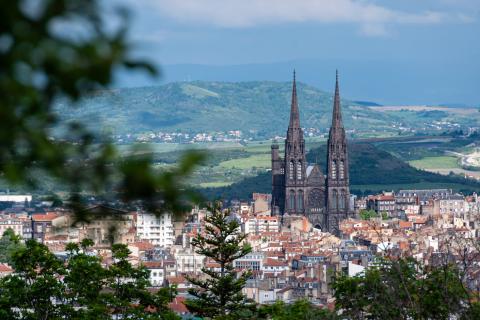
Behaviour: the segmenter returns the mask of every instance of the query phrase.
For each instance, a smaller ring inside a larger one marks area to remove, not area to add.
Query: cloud
[[[227,28],[246,28],[261,25],[268,25],[286,23],[314,22],[321,23],[353,23],[359,25],[362,33],[369,35],[383,35],[387,32],[386,26],[396,24],[434,24],[453,19],[462,20],[446,13],[433,11],[418,12],[414,13],[390,9],[386,7],[378,5],[366,0],[159,0],[155,1],[143,0],[128,0],[136,6],[146,5],[155,10],[165,17],[188,24],[194,23]]]

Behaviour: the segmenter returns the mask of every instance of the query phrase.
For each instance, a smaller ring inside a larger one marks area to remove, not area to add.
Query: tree
[[[100,258],[90,253],[91,240],[85,240],[80,244],[71,243],[67,245],[68,256],[65,263],[52,254],[45,245],[29,239],[25,247],[15,252],[13,256],[15,273],[0,279],[0,319],[113,319],[179,319],[176,315],[168,309],[168,304],[176,294],[175,288],[164,288],[154,294],[147,289],[149,275],[146,269],[133,267],[127,259],[129,252],[125,245],[115,245],[112,249],[112,257],[114,261],[109,267],[103,267]]]
[[[334,282],[333,287],[335,292],[336,306],[342,316],[351,319],[453,319],[478,319],[479,304],[470,302],[471,296],[463,285],[457,266],[447,264],[437,267],[427,267],[410,258],[395,260],[382,260],[375,266],[367,268],[363,274],[354,277],[340,276]]]
[[[196,253],[203,255],[218,264],[218,268],[210,269],[204,266],[201,271],[206,275],[206,279],[187,277],[190,282],[197,287],[188,291],[194,298],[186,300],[186,307],[196,315],[212,318],[236,318],[248,315],[253,305],[241,292],[249,276],[248,272],[237,274],[233,266],[234,260],[242,257],[251,252],[251,247],[245,241],[246,235],[241,233],[239,223],[234,219],[230,219],[228,210],[222,210],[220,203],[216,203],[208,209],[210,213],[205,219],[205,232],[193,239],[191,243],[196,249]]]
[[[60,281],[60,277],[64,276],[66,271],[61,261],[50,252],[47,247],[33,240],[29,240],[24,247],[13,253],[12,259],[15,273],[5,277],[0,280],[0,309],[1,310],[0,318],[5,319],[61,319],[62,315],[66,313],[73,314],[73,306],[67,304],[58,306],[56,301],[63,301],[63,295],[65,291],[65,285]]]
[[[330,320],[339,319],[335,313],[328,310],[313,306],[311,303],[305,300],[298,300],[290,304],[286,304],[282,301],[278,301],[271,305],[264,305],[259,308],[259,319],[286,320],[294,319],[313,320]]]
[[[169,172],[156,172],[151,165],[151,157],[121,159],[112,144],[80,123],[62,124],[53,103],[60,100],[72,105],[83,96],[97,89],[106,88],[111,84],[114,72],[119,69],[135,69],[157,74],[156,68],[144,61],[135,60],[131,56],[131,46],[127,40],[128,20],[128,11],[123,8],[106,14],[99,0],[48,0],[29,3],[19,0],[3,2],[0,17],[0,92],[9,94],[0,94],[0,178],[10,183],[32,188],[39,188],[46,177],[51,177],[59,185],[65,186],[70,192],[69,202],[78,213],[83,208],[79,193],[102,194],[114,194],[117,199],[127,202],[142,200],[150,212],[183,211],[186,200],[195,200],[184,183],[192,168],[202,157],[197,154],[191,154],[182,159],[178,167]],[[110,22],[116,19],[120,21],[117,25]],[[79,216],[80,221],[86,218]],[[113,25],[121,26],[115,29]]]
[[[15,234],[13,230],[9,228],[9,229],[5,230],[0,240],[0,263],[6,263],[10,265],[12,264],[12,254],[21,247],[24,246],[20,243],[21,237]]]
[[[385,211],[381,212],[382,221],[383,220],[388,220],[389,218],[389,216],[387,212]]]
[[[367,210],[363,209],[365,210],[361,210],[359,214],[361,219],[364,220],[370,220],[372,218],[378,217],[378,214],[373,210]]]

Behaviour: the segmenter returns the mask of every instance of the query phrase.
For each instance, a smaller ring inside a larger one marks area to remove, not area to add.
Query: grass
[[[202,188],[208,188],[212,187],[213,188],[218,187],[222,187],[231,185],[234,182],[220,181],[216,181],[214,182],[209,182],[201,183],[198,185]]]
[[[271,165],[271,158],[270,154],[263,153],[265,154],[255,154],[250,156],[246,158],[233,159],[221,162],[218,167],[229,169],[250,169],[254,167],[259,168],[269,168]]]
[[[270,168],[271,164],[271,140],[249,142],[245,145],[233,142],[220,142],[200,143],[192,145],[165,144],[159,143],[143,144],[142,146],[151,152],[161,155],[160,159],[167,158],[169,152],[175,152],[179,155],[178,150],[184,150],[188,148],[203,149],[217,160],[196,169],[191,178],[191,184],[203,188],[217,188],[229,186],[244,179],[254,177]],[[434,171],[443,171],[447,173],[453,170],[460,170],[455,156],[444,155],[443,149],[436,154],[428,153],[418,156],[417,151],[430,150],[430,145],[419,144],[416,137],[411,137],[411,144],[408,138],[403,138],[393,146],[392,151],[402,147],[406,153],[415,151],[418,160],[411,160],[409,164],[420,169]],[[434,183],[392,184],[385,184],[352,185],[351,189],[363,192],[378,192],[384,190],[392,190],[416,188],[420,189],[429,188],[456,188],[461,189],[461,185]],[[306,138],[307,149],[312,149],[325,144],[325,139]],[[156,167],[160,169],[167,168],[173,164],[158,163]],[[283,158],[283,141],[279,140],[280,154]],[[418,149],[413,150],[412,146],[418,145]],[[128,150],[126,146],[122,146],[123,150]],[[220,157],[218,152],[225,156]],[[324,152],[320,157],[324,158]],[[446,142],[450,141],[445,138]]]
[[[416,168],[423,169],[449,169],[460,168],[457,157],[452,156],[435,156],[431,157],[425,157],[421,159],[417,160],[409,161],[409,164]]]

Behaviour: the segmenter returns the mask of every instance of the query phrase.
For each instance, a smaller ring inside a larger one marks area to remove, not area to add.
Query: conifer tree
[[[230,211],[222,209],[219,202],[209,209],[210,214],[205,218],[205,231],[192,240],[191,244],[196,248],[196,252],[217,263],[218,267],[211,269],[204,267],[201,271],[206,275],[205,279],[190,277],[186,278],[197,287],[188,292],[196,298],[186,300],[186,305],[191,312],[200,316],[219,319],[238,318],[249,313],[253,305],[241,292],[249,275],[248,271],[238,275],[233,265],[234,260],[243,257],[252,251],[250,245],[245,242],[246,235],[241,232],[239,223],[234,219],[230,219]]]

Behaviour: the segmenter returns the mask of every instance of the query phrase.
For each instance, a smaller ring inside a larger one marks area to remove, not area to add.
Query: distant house
[[[70,213],[65,214],[54,221],[54,226],[59,230],[64,230],[71,235],[75,233],[74,237],[78,237],[78,241],[87,238],[93,240],[95,248],[108,248],[114,243],[130,244],[135,242],[136,233],[135,226],[135,213],[125,211],[101,205],[97,205],[88,208],[76,214]],[[71,226],[77,217],[81,217],[83,220],[77,223],[75,228]]]
[[[1,263],[0,264],[0,278],[2,278],[13,273],[14,269],[7,264]]]
[[[174,232],[172,220],[172,214],[168,213],[165,213],[159,216],[151,213],[142,212],[138,212],[137,217],[136,229],[137,231],[137,236],[139,239],[146,240],[156,245],[164,247],[168,247],[174,245]]]
[[[53,220],[57,218],[58,214],[54,212],[48,212],[44,214],[34,214],[32,215],[33,223],[32,222],[33,228],[33,238],[38,241],[43,243],[45,239],[46,234],[51,232],[52,230],[52,226]]]
[[[185,302],[186,298],[182,296],[176,296],[173,300],[173,301],[168,304],[169,309],[181,316],[188,319],[192,319],[191,314],[185,305]]]
[[[165,277],[165,269],[162,261],[145,261],[144,263],[143,261],[143,266],[150,272],[149,277],[149,279],[151,286],[156,287],[160,287],[164,285]]]

